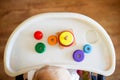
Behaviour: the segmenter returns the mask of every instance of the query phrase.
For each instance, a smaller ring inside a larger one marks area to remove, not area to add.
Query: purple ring
[[[75,50],[73,53],[73,59],[77,62],[79,62],[83,60],[84,58],[84,52],[81,50]]]

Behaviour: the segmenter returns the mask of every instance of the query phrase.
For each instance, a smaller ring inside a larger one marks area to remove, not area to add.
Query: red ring
[[[42,39],[43,35],[44,34],[40,31],[36,31],[34,34],[34,38],[38,40]]]

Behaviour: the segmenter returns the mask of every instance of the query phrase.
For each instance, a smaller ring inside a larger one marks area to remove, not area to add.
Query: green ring
[[[45,44],[40,42],[41,43],[37,43],[35,47],[36,52],[41,53],[43,53],[46,49],[46,48]]]

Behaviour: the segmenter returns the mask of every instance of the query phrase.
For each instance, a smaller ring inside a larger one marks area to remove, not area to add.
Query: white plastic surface
[[[64,67],[74,69],[86,70],[92,72],[98,73],[106,76],[110,75],[114,72],[115,66],[115,53],[114,48],[112,42],[110,38],[104,29],[95,21],[90,18],[80,14],[72,13],[46,13],[44,14],[40,14],[32,17],[28,19],[19,25],[12,34],[9,39],[6,46],[5,50],[4,61],[4,65],[6,73],[11,76],[15,76],[29,71],[35,69],[39,68],[45,65],[61,66]],[[47,41],[47,39],[50,35],[54,35],[58,32],[65,30],[70,30],[68,29],[72,29],[75,37],[76,43],[76,45],[74,46],[63,49],[60,48],[58,44],[54,46],[50,46]],[[83,50],[83,46],[89,43],[92,47],[92,51],[89,55],[85,53],[85,57],[83,61],[81,62],[75,62],[72,57],[73,52],[78,49]],[[38,54],[34,49],[35,45],[39,42],[43,42],[46,46],[46,50],[43,54]],[[36,30],[39,30],[43,32],[43,36],[42,40],[36,40],[33,36],[33,35]]]

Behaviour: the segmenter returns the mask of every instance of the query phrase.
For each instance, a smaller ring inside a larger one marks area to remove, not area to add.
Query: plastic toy
[[[5,49],[4,62],[5,72],[10,76],[15,76],[43,67],[44,65],[48,65],[65,67],[69,69],[85,70],[86,71],[92,72],[106,76],[110,75],[114,72],[115,68],[115,53],[113,45],[111,40],[109,36],[102,26],[92,19],[88,17],[81,14],[73,13],[68,13],[62,12],[64,13],[49,13],[39,14],[30,18],[26,20],[17,27],[11,35],[8,41]],[[91,78],[95,78],[94,76]]]

